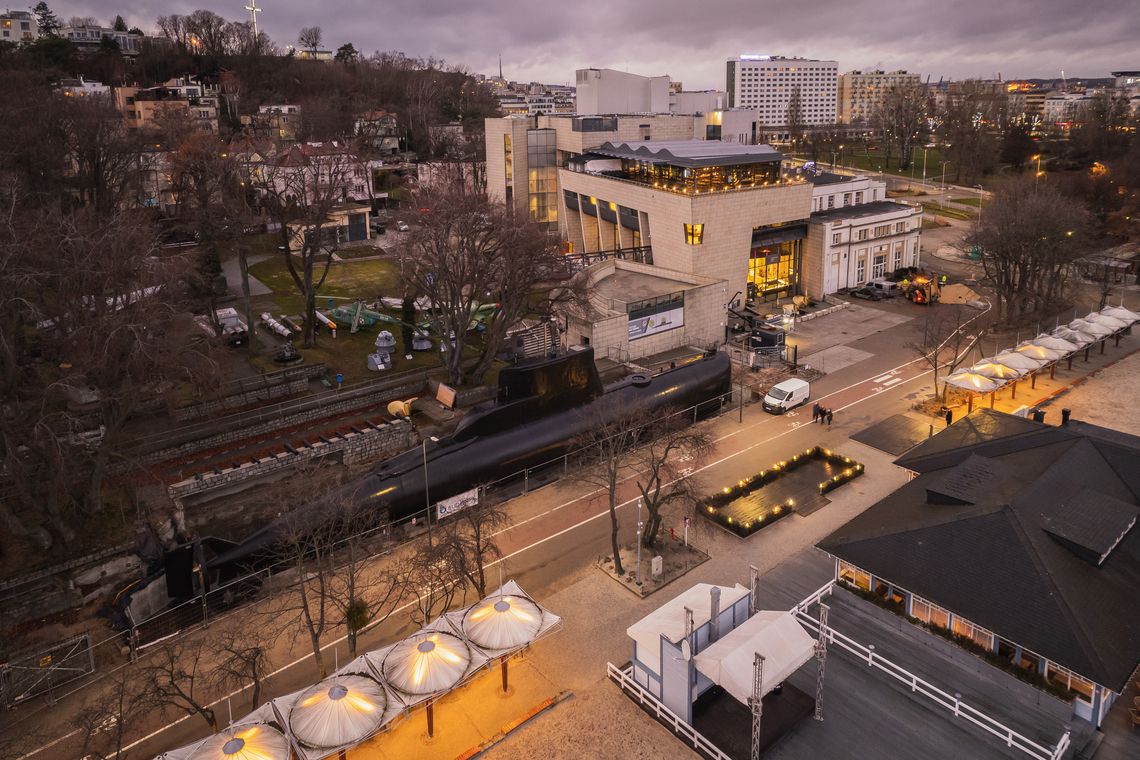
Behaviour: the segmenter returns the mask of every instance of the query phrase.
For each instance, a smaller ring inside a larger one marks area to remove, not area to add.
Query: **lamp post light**
[[[641,538],[643,527],[643,523],[641,517],[641,513],[643,502],[643,498],[638,498],[638,509],[637,532],[636,538],[637,544],[637,563],[636,584],[639,588],[642,584],[641,551],[642,542]]]
[[[1041,170],[1041,154],[1039,153],[1031,157],[1031,159],[1036,161],[1035,180],[1035,191],[1038,186],[1039,180],[1043,173]]]
[[[946,166],[952,162],[948,160],[940,161],[942,168],[940,180],[940,188],[943,192],[946,190],[945,180],[946,174]]]
[[[976,217],[975,234],[977,235],[980,231],[980,219],[982,211],[983,193],[983,189],[980,184],[976,184],[972,187],[978,191],[978,201],[979,199],[978,211]]]

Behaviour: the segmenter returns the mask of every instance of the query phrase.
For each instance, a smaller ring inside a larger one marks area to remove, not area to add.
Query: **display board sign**
[[[653,309],[642,309],[629,313],[628,328],[628,337],[630,341],[684,326],[684,308],[683,301],[675,301],[665,308],[657,307]]]
[[[437,521],[457,513],[468,507],[478,504],[479,499],[478,488],[475,488],[457,495],[441,501],[436,504],[436,513],[435,518]]]
[[[440,383],[437,389],[436,398],[442,405],[449,409],[454,409],[456,398],[456,390],[445,384]]]

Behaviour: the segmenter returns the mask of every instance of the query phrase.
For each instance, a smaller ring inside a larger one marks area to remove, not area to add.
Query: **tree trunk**
[[[249,278],[248,254],[245,245],[238,243],[238,257],[241,279],[243,308],[247,326],[247,350],[252,354],[254,347],[255,325],[252,308]]]
[[[609,489],[609,508],[611,520],[611,547],[613,555],[615,573],[620,576],[625,573],[621,560],[618,533],[619,526],[616,512],[617,502],[617,472],[611,469]]]

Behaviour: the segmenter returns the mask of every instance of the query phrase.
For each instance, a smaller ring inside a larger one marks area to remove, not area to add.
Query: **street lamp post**
[[[636,584],[639,588],[642,584],[641,551],[642,544],[641,535],[643,528],[643,523],[641,517],[641,512],[643,499],[639,497],[638,504],[637,537],[636,535],[637,547],[637,565]]]
[[[923,164],[922,175],[923,189],[926,189],[927,163],[927,159],[928,147],[923,147],[924,155],[924,159]]]
[[[946,166],[952,162],[948,160],[945,160],[940,162],[942,166],[940,181],[940,189],[945,191],[946,187],[945,184],[946,170]]]
[[[978,200],[979,198],[978,212],[976,216],[975,235],[977,235],[980,231],[980,219],[982,211],[983,193],[983,189],[980,184],[976,184],[973,186],[978,192]]]
[[[1035,190],[1037,189],[1040,177],[1043,173],[1041,170],[1041,154],[1038,153],[1031,158],[1036,161],[1035,180]]]

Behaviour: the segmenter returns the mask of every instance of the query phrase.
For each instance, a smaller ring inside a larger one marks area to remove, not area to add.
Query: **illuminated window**
[[[703,242],[703,224],[686,224],[684,226],[686,244],[691,245],[701,245]]]
[[[1047,678],[1052,681],[1069,689],[1083,702],[1091,704],[1095,687],[1093,683],[1052,662],[1047,662]]]

